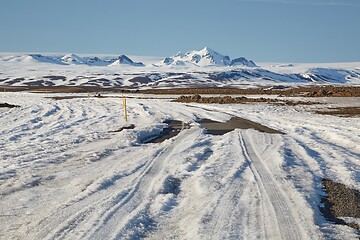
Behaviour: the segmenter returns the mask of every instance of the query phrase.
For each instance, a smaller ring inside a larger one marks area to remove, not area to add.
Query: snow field
[[[299,106],[291,107],[260,104],[222,105],[178,104],[161,99],[128,99],[129,123],[124,122],[121,98],[79,98],[56,101],[48,98],[51,94],[11,93],[0,93],[0,101],[20,105],[20,108],[0,108],[0,199],[1,239],[215,239],[358,239],[354,229],[327,222],[320,214],[321,178],[328,178],[359,190],[360,123],[356,119],[317,115],[309,111],[317,106]],[[282,135],[261,133],[253,129],[245,130],[238,129],[221,136],[207,135],[195,121],[205,117],[219,122],[228,120],[234,115],[252,120],[286,133]],[[173,119],[191,123],[193,128],[181,131],[178,136],[158,144],[141,144],[142,140],[161,131],[164,119]],[[135,129],[114,133],[110,132],[130,123],[136,125]]]

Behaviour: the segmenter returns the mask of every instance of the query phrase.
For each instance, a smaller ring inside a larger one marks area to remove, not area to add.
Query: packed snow
[[[0,239],[359,239],[354,229],[327,221],[320,212],[320,200],[324,193],[321,182],[321,178],[327,178],[359,190],[360,154],[360,123],[357,118],[343,118],[315,114],[313,110],[330,106],[359,105],[360,98],[323,98],[323,105],[297,106],[293,107],[267,104],[184,104],[172,102],[168,99],[145,99],[127,95],[128,121],[125,123],[121,96],[108,94],[108,98],[96,98],[83,94],[71,99],[53,100],[50,94],[0,93],[0,101],[21,106],[17,108],[0,108]],[[210,135],[196,122],[204,118],[225,122],[234,115],[251,120],[280,131],[285,134],[269,134],[250,129],[238,129],[220,136]],[[179,135],[160,143],[144,143],[143,139],[159,133],[165,127],[164,120],[178,120],[191,124],[191,128],[182,130]],[[112,132],[133,123],[136,128]]]

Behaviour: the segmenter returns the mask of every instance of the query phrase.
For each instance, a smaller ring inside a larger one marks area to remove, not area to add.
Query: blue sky
[[[179,51],[185,52],[194,49],[201,49],[206,46],[233,58],[243,56],[258,61],[287,62],[327,62],[360,61],[360,0],[221,0],[215,1],[207,0],[86,0],[3,0],[0,5],[0,52],[61,52],[119,54],[161,56],[170,56]]]

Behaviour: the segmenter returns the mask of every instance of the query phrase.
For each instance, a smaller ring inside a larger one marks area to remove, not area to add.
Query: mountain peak
[[[198,51],[199,53],[208,54],[219,54],[217,52],[212,49],[208,47],[204,47],[202,50]]]
[[[83,64],[84,62],[83,58],[82,58],[75,54],[71,53],[72,54],[67,54],[61,58],[61,60],[69,64]]]
[[[168,65],[179,65],[192,64],[198,66],[210,66],[214,65],[225,66],[229,66],[231,62],[229,56],[225,56],[215,51],[208,47],[206,47],[201,50],[195,50],[188,52],[185,54],[178,53],[172,57],[165,58],[163,62]]]
[[[189,65],[187,64],[198,66],[238,66],[253,67],[257,67],[254,62],[243,57],[238,58],[231,60],[229,56],[219,53],[212,49],[208,47],[204,47],[203,49],[190,51],[185,54],[178,53],[172,57],[168,57],[163,60],[162,64],[177,66],[175,65]]]
[[[125,55],[120,55],[116,60],[115,58],[111,64],[110,64],[111,66],[125,64],[133,66],[143,66],[145,65],[141,62],[135,62]]]
[[[121,62],[119,63],[132,64],[134,63],[130,58],[125,55],[120,55],[118,58],[118,60]]]
[[[249,60],[243,57],[238,57],[240,58],[236,58],[231,61],[231,66],[240,66],[253,67],[257,67],[257,65],[251,60]]]
[[[51,63],[63,65],[67,64],[60,60],[62,59],[54,58],[50,57],[39,54],[30,54],[26,55],[31,58],[30,59],[38,62],[47,63]]]

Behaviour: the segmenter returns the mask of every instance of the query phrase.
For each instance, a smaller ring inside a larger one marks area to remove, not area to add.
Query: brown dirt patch
[[[231,95],[235,94],[244,95],[270,95],[293,96],[320,97],[360,97],[360,87],[356,86],[310,86],[306,87],[301,87],[287,88],[283,87],[267,88],[238,89],[232,88],[190,88],[158,89],[140,90],[139,93],[147,94],[226,94]]]
[[[110,96],[98,94],[94,95],[90,95],[90,94],[87,96],[57,96],[46,97],[44,98],[48,98],[56,100],[61,100],[74,99],[78,99],[95,98],[122,98],[122,96]],[[156,99],[154,100],[163,99],[172,99],[174,98],[164,97],[146,97],[130,96],[126,96],[127,99]]]
[[[15,86],[0,86],[0,91],[5,92],[13,92],[26,91],[38,93],[78,93],[111,92],[137,92],[135,91],[130,91],[126,89],[119,87],[112,87],[90,86],[23,86],[19,87]]]
[[[338,217],[347,217],[360,218],[360,191],[349,188],[343,184],[337,183],[331,180],[327,179],[323,179],[323,183],[324,189],[327,194],[327,196],[322,199],[324,206],[321,210],[325,218],[336,223],[341,224],[345,224],[351,227],[359,230],[360,226],[354,223],[347,223]]]
[[[58,96],[46,97],[44,98],[48,98],[56,100],[62,100],[73,99],[77,99],[94,98],[113,98],[115,97],[104,96],[99,93],[94,95],[90,95],[90,92],[88,96]],[[119,97],[118,97],[116,98],[121,98]]]
[[[45,97],[48,98],[56,100],[62,100],[75,99],[86,98],[90,98],[90,96],[55,96],[51,97]],[[93,95],[92,97],[94,97]]]
[[[326,110],[322,110],[314,111],[318,114],[328,115],[332,115],[342,117],[359,117],[360,115],[360,107],[338,107],[334,108],[329,108]]]
[[[269,88],[260,88],[262,87],[248,89],[228,88],[205,87],[195,86],[191,88],[152,89],[142,90],[136,89],[132,89],[125,87],[112,87],[90,86],[21,86],[23,87],[7,86],[0,86],[0,91],[24,91],[47,92],[70,93],[102,92],[116,92],[150,94],[177,94],[175,95],[184,94],[218,94],[235,95],[233,94],[242,95],[270,95],[293,96],[320,97],[360,97],[360,86],[315,86],[297,87],[291,88],[283,86],[277,86]]]
[[[205,128],[207,133],[209,134],[216,135],[222,135],[229,132],[233,131],[235,129],[254,129],[259,131],[262,132],[273,134],[285,134],[277,130],[273,129],[252,121],[238,117],[232,117],[229,121],[225,122],[218,122],[213,120],[207,119],[202,119],[198,122],[200,123],[202,128]]]
[[[321,104],[317,102],[301,101],[294,101],[278,99],[260,98],[235,97],[228,96],[220,97],[203,97],[198,94],[195,95],[191,96],[181,96],[175,100],[172,101],[176,102],[180,102],[187,103],[193,102],[200,103],[211,103],[224,104],[245,103],[259,103],[261,102],[278,104],[294,106],[295,105],[306,105]]]

